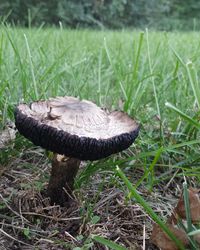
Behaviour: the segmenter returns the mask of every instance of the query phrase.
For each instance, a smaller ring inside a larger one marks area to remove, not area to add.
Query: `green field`
[[[129,149],[122,153],[101,161],[90,163],[85,163],[77,178],[76,192],[80,205],[79,216],[83,226],[81,230],[71,235],[61,237],[57,230],[66,230],[67,225],[61,226],[57,220],[56,228],[51,225],[46,230],[38,226],[45,216],[51,216],[47,213],[41,217],[34,218],[26,217],[29,222],[22,220],[20,209],[16,211],[14,223],[15,230],[5,226],[2,237],[9,238],[5,236],[5,232],[16,239],[15,244],[20,245],[22,241],[42,249],[42,244],[55,246],[59,249],[106,249],[101,247],[92,239],[92,235],[97,234],[121,245],[126,247],[142,245],[143,223],[146,219],[147,235],[147,242],[151,229],[151,222],[148,218],[138,220],[139,227],[137,235],[131,235],[127,242],[123,237],[124,227],[114,237],[112,233],[119,228],[119,224],[108,227],[106,222],[108,210],[106,200],[119,215],[122,210],[134,210],[137,204],[128,194],[126,185],[116,172],[116,166],[120,167],[130,181],[159,216],[164,219],[182,189],[182,182],[187,181],[188,186],[199,187],[200,175],[200,141],[199,137],[200,123],[200,85],[199,81],[200,55],[200,34],[196,32],[180,33],[175,33],[144,31],[100,31],[80,30],[50,29],[41,28],[37,29],[26,29],[12,28],[1,26],[0,31],[0,130],[6,129],[9,122],[13,120],[13,111],[17,103],[25,102],[57,96],[69,95],[93,101],[102,107],[106,107],[112,110],[123,110],[136,119],[142,125],[139,137]],[[0,152],[0,174],[2,179],[0,189],[4,187],[6,177],[9,181],[11,190],[0,198],[0,213],[5,215],[0,218],[6,225],[6,217],[12,216],[12,211],[8,209],[9,204],[15,210],[12,204],[18,199],[23,203],[24,194],[42,191],[48,180],[49,170],[46,157],[41,149],[35,147],[21,136],[17,134],[15,141],[6,145]],[[20,199],[17,194],[19,190],[23,193]],[[144,216],[141,208],[138,217]],[[114,203],[116,197],[120,204]],[[47,239],[42,242],[37,239]]]

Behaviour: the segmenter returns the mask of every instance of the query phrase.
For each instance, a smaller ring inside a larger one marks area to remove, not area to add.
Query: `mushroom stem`
[[[52,162],[52,165],[51,174],[47,191],[47,193],[50,198],[52,204],[58,204],[62,206],[64,205],[64,203],[69,201],[72,193],[74,184],[74,180],[78,171],[80,163],[80,160],[73,158],[69,158],[62,155],[56,154],[54,154]]]

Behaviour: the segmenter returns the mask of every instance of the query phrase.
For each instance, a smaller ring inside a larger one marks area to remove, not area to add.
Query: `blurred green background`
[[[47,26],[61,24],[67,27],[75,28],[79,27],[96,28],[102,29],[105,28],[118,29],[130,27],[133,28],[143,28],[147,27],[152,29],[165,30],[199,30],[200,2],[199,0],[122,0],[62,0],[58,1],[54,0],[45,0],[41,1],[37,0],[0,0],[0,11],[1,21],[5,21],[16,25],[25,26],[39,26],[43,24]]]

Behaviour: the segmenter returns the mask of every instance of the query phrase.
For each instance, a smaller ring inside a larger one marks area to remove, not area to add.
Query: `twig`
[[[19,199],[19,212],[22,224],[23,228],[24,226],[24,217],[22,216],[21,203],[21,199]]]
[[[0,226],[1,225],[5,227],[9,227],[21,230],[25,230],[27,228],[23,227],[17,226],[10,224],[0,222]],[[50,233],[50,230],[49,232],[47,231],[43,231],[36,229],[30,229],[30,231],[32,231],[38,234],[38,235],[43,234],[49,235],[47,234]]]
[[[19,240],[15,238],[7,233],[2,229],[0,227],[0,233],[4,234],[5,236],[17,242],[25,245],[30,246],[32,247],[33,246],[29,244]]]
[[[71,238],[73,242],[79,243],[77,239],[72,236],[71,234],[66,231],[65,230],[65,235]]]
[[[168,188],[171,183],[174,179],[177,174],[178,174],[179,170],[178,168],[177,172],[176,170],[172,177],[164,187],[164,191],[168,190]]]
[[[145,250],[146,249],[145,246],[145,240],[146,236],[145,238],[146,232],[146,228],[144,223],[143,228],[143,248],[141,249]]]
[[[8,205],[8,203],[4,197],[0,194],[0,197],[3,201],[8,209],[14,213],[16,215],[21,218],[21,215],[19,214]],[[29,222],[26,218],[22,218],[27,222]]]
[[[105,203],[110,200],[111,200],[116,196],[122,192],[118,190],[115,191],[115,192],[109,195],[103,199],[98,202],[95,207],[94,210],[95,212],[98,208],[99,210],[99,207],[103,206],[104,204]]]
[[[21,218],[21,215],[12,209],[8,204],[5,198],[0,194],[0,197],[4,202],[8,209],[14,213],[16,215]],[[26,218],[22,218],[27,222],[29,222]]]
[[[22,212],[22,214],[28,215],[32,215],[44,217],[50,219],[57,221],[68,221],[77,220],[81,219],[81,217],[77,217],[67,218],[57,218],[50,216],[45,215],[33,212]]]
[[[54,243],[54,241],[47,239],[42,238],[37,241],[39,242],[46,242],[52,244]]]

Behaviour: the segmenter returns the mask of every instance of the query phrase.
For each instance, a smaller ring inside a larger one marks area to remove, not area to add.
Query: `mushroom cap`
[[[99,107],[90,101],[82,100],[72,97],[66,96],[62,97],[52,98],[48,100],[32,102],[30,105],[24,104],[19,104],[15,111],[15,123],[19,132],[35,144],[53,152],[82,160],[95,160],[100,159],[121,151],[129,147],[138,135],[139,129],[139,125],[125,113],[118,111],[109,112]]]

